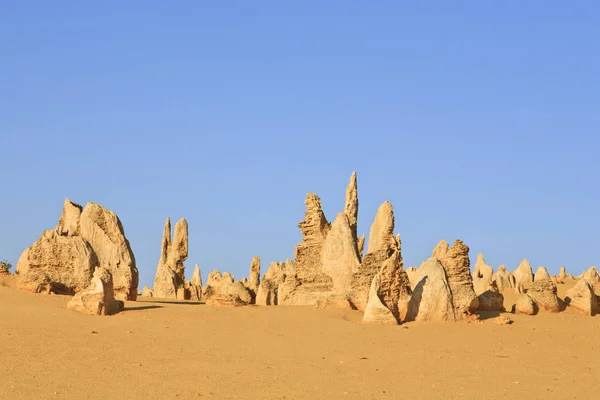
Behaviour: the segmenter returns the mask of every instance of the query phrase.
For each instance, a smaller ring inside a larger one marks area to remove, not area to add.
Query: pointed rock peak
[[[353,172],[346,190],[345,206],[344,211],[348,219],[349,225],[355,239],[356,239],[357,235],[358,204],[357,183],[357,177],[356,172]]]
[[[260,272],[261,262],[259,257],[258,256],[254,256],[251,262],[249,276],[250,288],[255,291],[257,290],[260,283]]]
[[[485,264],[485,260],[483,255],[482,253],[478,253],[477,258],[477,263],[481,263]]]
[[[359,255],[362,259],[364,252],[364,248],[365,244],[366,236],[364,233],[362,236],[357,239],[357,246]]]
[[[201,287],[202,285],[202,281],[201,272],[199,267],[198,264],[195,264],[195,265],[192,277],[191,282],[193,285]]]
[[[518,267],[518,269],[522,269],[524,268],[531,269],[531,266],[528,260],[526,258],[522,260]]]
[[[184,217],[175,224],[174,236],[173,239],[173,244],[178,251],[178,258],[183,260],[187,259],[188,253],[188,224]]]
[[[566,270],[565,266],[561,266],[560,269],[559,276],[562,278],[566,277]]]
[[[551,279],[549,274],[544,266],[540,266],[536,272],[534,277],[534,281],[538,281],[544,279]]]
[[[506,270],[506,266],[503,264],[499,266],[498,271],[499,272],[505,272]]]
[[[315,235],[319,236],[323,239],[327,232],[329,224],[322,210],[321,204],[321,200],[315,193],[308,193],[305,202],[306,208],[304,221],[300,222],[298,226],[303,235],[311,237]]]
[[[63,207],[62,212],[57,225],[55,229],[58,234],[64,236],[74,236],[79,234],[80,217],[83,209],[81,205],[72,202],[66,197]]]
[[[432,253],[432,257],[438,258],[444,258],[448,252],[449,250],[449,245],[443,238],[435,247]]]
[[[390,243],[394,238],[393,234],[395,222],[394,217],[393,206],[386,200],[378,209],[373,223],[370,230],[368,249],[367,253],[373,253],[383,248],[385,245]]]
[[[165,223],[163,231],[163,243],[165,243],[170,244],[171,240],[171,224],[170,217],[167,217]]]

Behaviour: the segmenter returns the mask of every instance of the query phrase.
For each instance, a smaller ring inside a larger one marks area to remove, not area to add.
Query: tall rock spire
[[[351,232],[355,241],[357,240],[357,230],[358,208],[357,180],[357,175],[354,171],[351,176],[350,181],[346,189],[346,193],[345,202],[344,212],[347,217]]]

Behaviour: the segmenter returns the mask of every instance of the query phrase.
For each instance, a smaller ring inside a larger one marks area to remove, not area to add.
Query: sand
[[[361,312],[341,310],[316,310],[309,307],[274,307],[214,308],[199,303],[146,301],[126,302],[126,311],[110,317],[88,316],[64,308],[69,298],[64,296],[31,294],[0,286],[0,399],[172,399],[176,398],[245,399],[593,399],[600,398],[600,316],[586,317],[569,310],[559,314],[541,314],[533,317],[509,315],[514,324],[498,325],[493,322],[494,313],[485,313],[483,322],[431,323],[408,323],[401,326],[375,326],[361,324]],[[564,293],[566,285],[559,285],[560,292]]]

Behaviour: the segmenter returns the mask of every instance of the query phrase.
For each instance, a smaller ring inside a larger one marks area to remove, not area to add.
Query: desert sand
[[[157,399],[180,398],[242,399],[432,399],[597,399],[600,395],[600,316],[583,316],[570,309],[560,313],[541,313],[535,316],[507,314],[514,322],[509,325],[497,325],[494,319],[499,313],[480,313],[481,322],[410,322],[399,325],[362,325],[362,312],[333,309],[319,310],[309,306],[287,306],[209,307],[199,302],[183,301],[163,301],[141,298],[137,302],[125,301],[125,311],[111,316],[86,315],[65,309],[69,296],[32,294],[0,286],[0,399]],[[509,311],[517,297],[505,292],[505,306]],[[572,284],[558,285],[560,298]]]

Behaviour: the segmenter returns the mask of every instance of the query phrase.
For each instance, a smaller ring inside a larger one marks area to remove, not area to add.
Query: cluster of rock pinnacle
[[[469,247],[457,239],[451,247],[444,239],[436,245],[430,257],[418,267],[404,269],[400,236],[396,234],[393,207],[387,200],[379,208],[371,226],[367,244],[365,235],[358,236],[358,202],[357,175],[353,172],[346,190],[344,210],[330,223],[323,212],[321,200],[314,192],[306,195],[304,220],[297,225],[304,237],[295,249],[293,260],[272,263],[261,278],[261,262],[257,256],[252,259],[249,277],[238,280],[228,272],[211,271],[205,286],[197,264],[190,280],[186,280],[184,263],[188,256],[188,224],[184,218],[177,222],[172,236],[170,218],[166,220],[153,290],[146,287],[139,294],[143,297],[202,301],[209,305],[234,306],[255,305],[310,305],[318,308],[335,307],[362,311],[364,323],[397,324],[407,321],[453,321],[476,318],[476,311],[504,311],[504,290],[518,291],[518,300],[512,312],[533,315],[541,311],[558,312],[569,306],[578,311],[590,315],[600,312],[600,301],[594,290],[600,279],[598,272],[594,266],[577,278],[567,275],[563,266],[559,275],[551,277],[543,266],[535,274],[526,259],[511,273],[502,264],[495,273],[480,253],[471,274]],[[84,208],[66,199],[56,229],[44,232],[35,243],[24,251],[17,264],[16,273],[20,288],[28,291],[76,294],[67,307],[85,313],[106,315],[115,313],[124,308],[123,300],[136,300],[139,279],[134,256],[117,215],[94,203],[88,203]],[[569,280],[578,280],[564,299],[558,298],[556,285]]]

